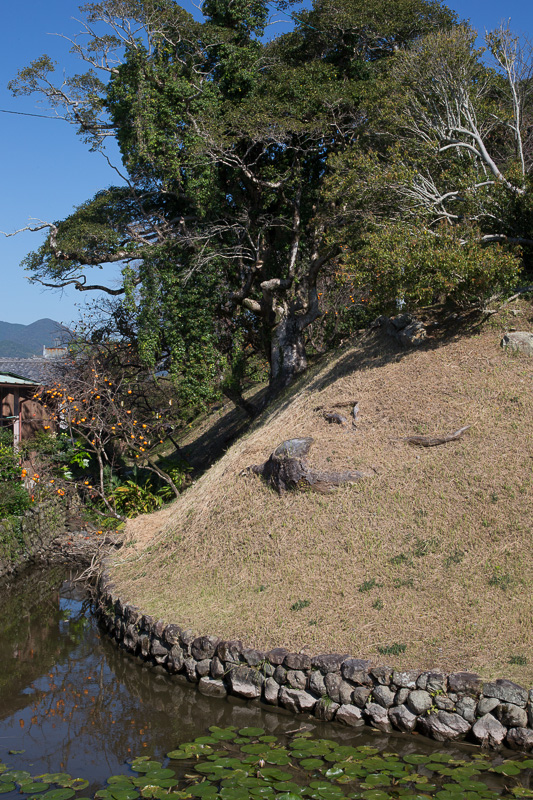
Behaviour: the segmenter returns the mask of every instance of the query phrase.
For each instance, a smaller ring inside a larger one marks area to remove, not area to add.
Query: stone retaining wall
[[[244,647],[240,641],[224,641],[213,635],[197,636],[175,624],[164,624],[121,601],[105,572],[99,582],[97,612],[103,626],[126,650],[147,662],[161,666],[172,675],[182,674],[206,696],[224,697],[230,694],[249,700],[253,699],[297,713],[311,714],[321,720],[338,722],[356,728],[366,724],[387,733],[396,730],[408,733],[416,731],[441,742],[466,738],[484,746],[494,747],[505,746],[528,752],[533,750],[533,692],[504,679],[484,683],[478,674],[463,672],[448,675],[435,671],[399,671],[344,654],[311,655],[290,652],[284,648],[275,648],[266,653]]]

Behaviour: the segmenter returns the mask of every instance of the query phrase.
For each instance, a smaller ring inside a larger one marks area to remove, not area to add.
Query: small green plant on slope
[[[399,655],[406,651],[406,645],[402,643],[395,643],[385,646],[377,646],[378,652],[382,655]]]
[[[304,600],[299,600],[290,606],[291,611],[298,611],[303,609],[309,606],[311,601],[306,599]]]

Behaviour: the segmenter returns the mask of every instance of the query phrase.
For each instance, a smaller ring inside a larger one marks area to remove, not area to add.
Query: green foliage
[[[20,455],[13,450],[13,435],[9,432],[1,429],[0,434],[0,519],[21,514],[30,506],[30,497],[21,480]]]
[[[453,29],[433,32],[394,54],[367,93],[368,125],[359,142],[331,159],[325,195],[338,204],[338,226],[331,230],[330,240],[342,249],[342,261],[373,313],[396,310],[398,302],[408,310],[449,299],[461,306],[481,305],[493,295],[513,290],[530,258],[533,201],[530,151],[525,145],[528,133],[523,114],[531,113],[533,95],[522,77],[531,67],[516,41],[504,28],[488,38],[496,59],[496,69],[487,69],[475,44],[475,34],[463,24]]]
[[[494,294],[511,290],[517,283],[522,268],[519,248],[504,245],[484,246],[476,237],[464,242],[461,232],[444,226],[436,233],[420,227],[414,229],[403,223],[391,223],[378,227],[366,234],[355,251],[346,249],[343,254],[347,270],[352,271],[353,280],[363,293],[363,300],[374,313],[384,310],[395,312],[399,305],[406,311],[450,299],[460,306],[479,304]]]
[[[43,246],[25,262],[36,280],[56,282],[78,280],[84,289],[84,268],[104,261],[123,261],[124,297],[146,365],[165,364],[176,383],[180,403],[188,408],[213,400],[223,380],[232,392],[239,390],[249,365],[266,356],[271,368],[271,384],[280,387],[306,366],[304,332],[322,316],[316,286],[322,272],[336,263],[338,243],[326,237],[336,220],[323,190],[331,155],[343,152],[366,125],[365,97],[381,72],[380,63],[431,31],[455,25],[455,14],[436,0],[375,0],[324,0],[294,15],[295,30],[266,43],[261,40],[271,10],[266,0],[204,0],[205,22],[198,22],[174,1],[153,0],[137,3],[107,0],[84,7],[92,31],[85,54],[90,63],[103,51],[103,66],[113,63],[108,83],[99,83],[91,71],[66,83],[82,115],[82,133],[97,147],[98,137],[113,128],[131,187],[103,191],[54,228]],[[52,88],[53,64],[45,58],[19,73],[11,88],[18,93],[42,92],[53,104],[65,97]],[[361,317],[344,307],[328,309],[321,343],[330,346],[352,332]]]
[[[130,518],[157,510],[165,503],[174,500],[176,496],[170,485],[153,474],[147,474],[142,470],[134,468],[130,478],[125,479],[115,474],[110,481],[113,487],[107,498],[108,502],[120,516]],[[162,460],[159,465],[162,472],[171,479],[179,493],[184,491],[190,483],[190,474],[191,468],[185,463],[179,463]],[[116,528],[116,518],[114,522]]]
[[[128,480],[115,487],[108,497],[109,501],[120,515],[126,517],[131,518],[143,514],[150,513],[156,510],[161,506],[163,501],[161,497],[155,493],[150,479],[142,484],[132,480]]]

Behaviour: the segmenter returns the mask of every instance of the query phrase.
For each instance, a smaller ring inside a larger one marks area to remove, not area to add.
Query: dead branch
[[[431,447],[440,445],[448,442],[457,440],[461,438],[465,431],[469,429],[472,425],[466,425],[452,434],[439,437],[416,436],[416,435],[405,437],[402,440],[416,446]]]

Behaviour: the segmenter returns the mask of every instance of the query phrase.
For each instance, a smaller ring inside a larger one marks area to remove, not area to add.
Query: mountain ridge
[[[43,346],[50,347],[54,346],[58,341],[62,341],[69,330],[60,323],[49,318],[42,318],[27,325],[0,321],[0,357],[7,357],[30,358],[34,356],[42,356]]]

